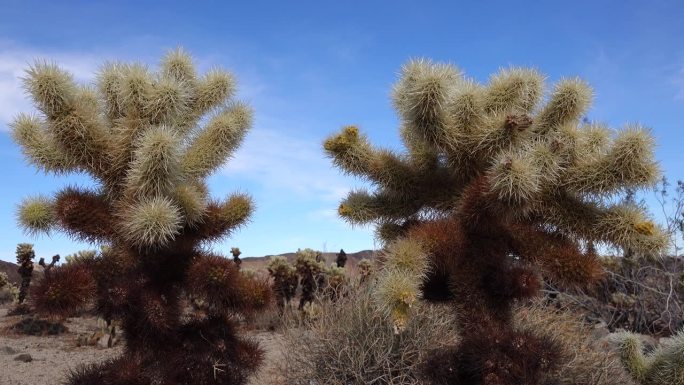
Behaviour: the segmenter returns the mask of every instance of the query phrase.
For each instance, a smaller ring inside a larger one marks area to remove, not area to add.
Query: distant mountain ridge
[[[4,272],[8,276],[8,280],[15,285],[19,285],[21,281],[21,277],[18,271],[18,265],[14,263],[0,260],[0,272]],[[34,266],[33,275],[35,279],[36,274],[42,273],[43,267],[34,262]]]
[[[296,257],[296,252],[291,252],[275,255],[268,255],[260,257],[248,257],[242,258],[243,263],[241,267],[255,270],[263,269],[267,265],[268,261],[274,257],[278,256],[286,258],[288,261],[293,262]],[[359,261],[363,259],[368,259],[372,260],[378,252],[373,250],[364,250],[356,252],[346,252],[347,259],[346,266],[350,268],[355,268]],[[323,259],[328,265],[333,264],[339,251],[335,252],[322,252]]]

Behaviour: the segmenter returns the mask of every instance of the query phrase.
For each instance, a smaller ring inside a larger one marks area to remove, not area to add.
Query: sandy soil
[[[70,370],[82,364],[94,363],[118,356],[121,352],[123,347],[103,348],[96,346],[77,346],[78,335],[90,335],[99,330],[96,318],[71,318],[65,324],[69,331],[61,335],[40,337],[19,335],[13,332],[8,332],[7,328],[20,320],[21,316],[7,316],[7,306],[0,305],[0,385],[54,385],[62,383]],[[258,375],[251,381],[251,385],[262,384],[277,383],[276,365],[281,356],[279,351],[280,341],[280,336],[276,333],[257,331],[249,331],[248,335],[258,340],[266,352],[265,364]],[[31,354],[32,362],[24,362],[16,360],[17,356],[27,353]]]

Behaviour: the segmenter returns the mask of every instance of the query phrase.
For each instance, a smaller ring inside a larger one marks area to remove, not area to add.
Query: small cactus
[[[95,290],[95,282],[92,276],[84,264],[72,264],[63,265],[51,271],[53,264],[48,266],[43,277],[31,290],[31,297],[32,305],[37,309],[39,309],[39,313],[57,319],[63,319],[78,313],[86,307],[92,297],[91,293]]]
[[[319,260],[320,253],[308,248],[303,250],[298,250],[295,262],[296,271],[300,278],[302,290],[299,306],[298,305],[299,310],[303,310],[305,305],[312,302],[316,293],[322,286],[324,277],[322,273],[325,267]]]
[[[326,280],[325,287],[325,294],[333,301],[338,299],[342,294],[342,292],[348,281],[347,276],[343,267],[335,266],[330,266],[324,270]]]
[[[280,256],[276,256],[270,260],[267,266],[267,269],[274,280],[274,292],[279,311],[282,313],[285,307],[294,296],[298,285],[298,278],[296,269],[292,265],[288,263],[286,259]]]
[[[18,294],[19,292],[16,286],[10,282],[8,277],[6,273],[0,271],[0,292],[2,295],[0,298],[0,302],[11,300],[12,302],[16,302],[18,298]]]
[[[371,261],[365,258],[360,261],[359,262],[357,266],[359,277],[360,275],[360,282],[363,283],[367,281],[370,276],[372,272],[372,268],[373,266]]]
[[[239,269],[241,265],[242,261],[239,257],[242,254],[240,249],[236,247],[232,247],[231,249],[231,253],[233,257],[233,260],[235,264],[238,268]]]
[[[632,333],[624,333],[619,337],[620,341],[620,353],[623,364],[632,377],[640,384],[645,385],[684,385],[684,330],[682,330],[668,341],[663,343],[650,354],[645,356],[643,352],[643,346],[641,341],[637,335]]]
[[[46,265],[45,259],[41,257],[39,261],[39,265],[43,267],[43,272],[45,276],[46,276],[50,275],[50,271],[54,266],[60,259],[60,255],[53,255],[51,263],[47,264]]]
[[[33,262],[35,255],[32,244],[25,243],[21,243],[17,246],[16,253],[17,264],[19,265],[18,272],[22,278],[19,291],[18,300],[18,304],[21,305],[26,298],[30,284],[34,267]]]
[[[8,277],[6,273],[2,272],[0,272],[0,289],[2,289],[4,288],[10,283]]]

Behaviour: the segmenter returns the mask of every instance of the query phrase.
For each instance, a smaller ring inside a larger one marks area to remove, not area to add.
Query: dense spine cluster
[[[39,312],[68,315],[93,302],[104,319],[121,319],[127,350],[119,359],[79,370],[70,378],[70,384],[244,384],[262,360],[262,352],[255,344],[238,336],[233,314],[251,312],[265,306],[269,299],[268,284],[243,276],[234,262],[208,251],[206,243],[223,238],[247,221],[254,208],[250,197],[239,192],[220,200],[210,197],[205,178],[228,160],[240,145],[253,120],[250,107],[233,99],[236,84],[231,74],[217,68],[200,76],[187,53],[177,49],[164,57],[157,72],[142,64],[109,63],[102,66],[94,85],[78,85],[70,74],[52,63],[36,62],[27,72],[23,83],[40,113],[19,115],[12,124],[13,136],[29,161],[40,170],[56,174],[85,173],[98,182],[91,188],[67,187],[50,197],[40,196],[26,199],[19,208],[19,223],[30,233],[62,231],[76,239],[106,245],[101,254],[56,267],[37,285],[34,305]],[[186,317],[182,300],[185,295],[201,300],[204,307],[202,316]]]
[[[680,332],[659,346],[648,355],[644,355],[644,348],[639,336],[631,333],[625,333],[619,336],[620,340],[620,352],[623,363],[630,374],[639,384],[646,385],[684,385],[684,330]]]
[[[352,191],[340,204],[338,214],[352,224],[377,224],[377,236],[387,243],[385,268],[378,274],[378,298],[395,318],[399,332],[417,298],[453,303],[462,339],[458,346],[435,352],[426,365],[428,378],[435,383],[505,385],[538,383],[541,373],[554,366],[554,347],[549,339],[514,329],[511,322],[511,308],[514,302],[537,294],[542,277],[565,286],[581,286],[595,281],[603,272],[590,244],[608,244],[644,254],[655,254],[666,244],[666,237],[638,204],[611,199],[629,190],[641,188],[657,182],[659,171],[653,156],[654,141],[647,129],[634,124],[616,132],[602,124],[582,121],[592,99],[592,90],[580,79],[561,79],[547,96],[543,76],[535,70],[516,68],[503,69],[483,84],[467,78],[452,65],[415,60],[404,66],[392,96],[401,121],[400,132],[406,151],[398,152],[373,146],[356,126],[347,126],[324,142],[325,151],[342,171],[369,180],[373,189]]]

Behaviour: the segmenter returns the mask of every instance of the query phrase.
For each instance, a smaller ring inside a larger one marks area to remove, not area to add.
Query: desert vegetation
[[[220,68],[199,75],[189,55],[180,49],[169,52],[155,70],[138,63],[109,63],[102,66],[93,85],[80,84],[56,64],[37,62],[27,70],[24,85],[38,112],[16,116],[11,133],[32,166],[51,174],[85,173],[96,182],[91,188],[69,186],[51,196],[30,196],[18,206],[17,220],[30,236],[58,232],[92,243],[95,248],[35,263],[36,251],[27,243],[17,245],[16,280],[0,272],[0,299],[12,323],[0,332],[15,336],[45,324],[68,336],[73,319],[89,319],[99,332],[70,342],[81,349],[94,344],[110,353],[62,374],[53,383],[113,385],[194,384],[379,385],[641,385],[684,384],[684,271],[679,247],[684,229],[684,184],[678,183],[670,193],[654,156],[654,139],[648,129],[635,124],[616,130],[585,118],[593,97],[591,87],[580,79],[566,78],[549,87],[540,71],[506,67],[481,85],[452,65],[413,59],[403,67],[391,95],[400,120],[401,152],[374,146],[357,126],[348,126],[324,140],[323,151],[342,172],[365,179],[371,188],[351,191],[338,207],[339,216],[353,225],[372,225],[383,247],[362,257],[352,252],[326,253],[305,247],[290,255],[271,256],[254,265],[237,246],[230,249],[231,258],[209,250],[212,242],[225,238],[248,221],[255,205],[247,194],[237,192],[222,199],[211,198],[207,178],[237,151],[252,123],[252,108],[235,100],[235,78]],[[655,187],[667,220],[659,226],[634,193]]]

